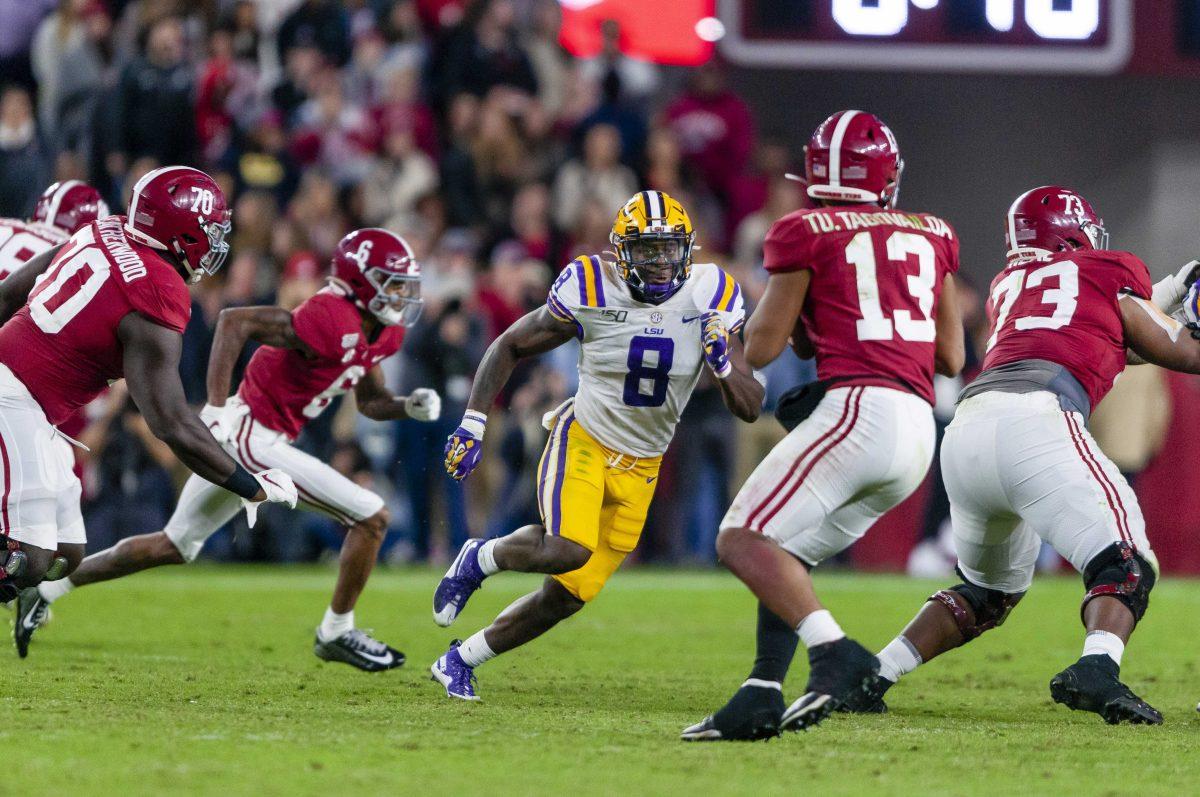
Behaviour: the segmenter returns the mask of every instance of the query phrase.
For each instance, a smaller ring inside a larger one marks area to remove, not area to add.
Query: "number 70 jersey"
[[[773,225],[764,243],[764,268],[771,274],[808,270],[812,274],[801,316],[806,333],[815,347],[819,379],[838,379],[840,385],[903,386],[932,404],[937,305],[945,277],[959,270],[958,239],[948,223],[930,214],[888,210],[865,204],[802,210],[785,216]]]
[[[563,322],[573,324],[580,339],[579,385],[574,404],[575,417],[582,427],[604,446],[634,457],[655,457],[665,451],[704,366],[700,315],[710,311],[718,312],[732,335],[745,323],[742,292],[736,281],[713,263],[692,264],[691,274],[677,293],[660,305],[637,302],[611,266],[595,256],[577,258],[563,270],[551,288],[547,302],[550,313]]]

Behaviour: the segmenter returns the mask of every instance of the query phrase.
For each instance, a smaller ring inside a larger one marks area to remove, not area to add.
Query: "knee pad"
[[[1089,602],[1095,598],[1105,596],[1116,598],[1129,608],[1137,623],[1147,611],[1149,595],[1157,579],[1157,572],[1152,562],[1136,550],[1129,542],[1118,542],[1108,547],[1094,557],[1085,568],[1083,574],[1084,585],[1087,590],[1081,605],[1081,618]]]
[[[941,590],[927,600],[939,603],[947,608],[953,616],[963,638],[963,645],[985,632],[1003,624],[1009,614],[1025,593],[1007,593],[978,586],[965,581],[946,590]],[[973,621],[951,593],[961,596],[971,608],[974,615]]]

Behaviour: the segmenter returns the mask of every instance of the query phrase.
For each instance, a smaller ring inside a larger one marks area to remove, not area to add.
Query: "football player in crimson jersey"
[[[109,215],[109,208],[95,189],[78,180],[55,182],[42,193],[29,220],[0,218],[0,281],[32,258],[63,242],[80,228],[99,218]]]
[[[746,359],[756,369],[773,361],[791,341],[800,356],[816,356],[819,381],[803,397],[812,411],[767,455],[738,493],[721,524],[716,546],[721,559],[759,598],[757,656],[749,677],[723,709],[684,730],[681,738],[692,741],[764,738],[815,725],[855,692],[873,685],[879,665],[873,654],[846,636],[816,596],[808,570],[852,545],[887,511],[910,495],[924,480],[934,452],[933,373],[956,375],[965,358],[961,317],[955,297],[953,276],[958,268],[958,240],[948,223],[933,215],[893,210],[903,164],[893,132],[877,117],[860,111],[841,111],[818,126],[806,149],[807,192],[820,206],[783,216],[766,234],[763,264],[769,275],[766,292],[746,327]],[[800,637],[812,664],[805,694],[785,710],[781,686]]]
[[[1087,631],[1081,658],[1050,680],[1052,699],[1073,709],[1097,712],[1108,722],[1162,723],[1162,716],[1118,680],[1124,645],[1145,611],[1158,571],[1134,492],[1088,432],[1085,422],[1128,363],[1148,362],[1190,373],[1200,372],[1200,344],[1171,316],[1198,270],[1194,261],[1152,287],[1145,263],[1130,253],[1107,250],[1107,232],[1092,206],[1078,193],[1054,185],[1027,191],[1012,204],[1006,219],[1007,263],[992,283],[988,310],[992,326],[982,373],[964,390],[942,444],[941,465],[948,493],[961,583],[936,593],[903,632],[880,653],[881,677],[872,693],[851,707],[879,711],[883,692],[911,669],[1000,625],[1030,586],[1043,539],[1082,574],[1085,590],[1080,616]]]
[[[344,236],[334,252],[331,284],[290,313],[278,306],[224,309],[218,320],[207,379],[209,402],[200,415],[231,456],[252,470],[279,468],[293,476],[302,507],[329,516],[347,528],[333,599],[317,632],[314,652],[324,660],[344,662],[368,672],[390,669],[404,664],[404,655],[355,627],[354,606],[370,574],[390,521],[382,497],[360,486],[324,462],[290,445],[309,421],[319,416],[336,396],[354,391],[360,413],[377,420],[412,418],[431,422],[439,416],[440,399],[433,390],[419,389],[409,396],[394,396],[386,387],[379,363],[399,351],[406,327],[415,322],[421,310],[419,265],[404,239],[384,229],[362,229]],[[194,561],[207,539],[230,520],[238,510],[238,498],[195,475],[185,484],[176,509],[163,531],[127,538],[113,547],[89,556],[69,579],[43,584],[30,610],[40,620],[47,605],[75,587],[124,576],[150,567]],[[238,394],[228,399],[233,368],[248,339],[263,343],[247,366]]]
[[[82,227],[51,259],[43,252],[0,284],[0,394],[0,475],[5,483],[0,498],[0,533],[6,539],[5,572],[0,585],[10,596],[20,587],[27,598],[46,574],[61,578],[82,559],[85,537],[79,505],[80,483],[73,473],[70,446],[56,427],[117,379],[126,378],[128,390],[151,429],[194,473],[234,493],[251,516],[264,499],[295,504],[295,489],[286,473],[266,469],[254,476],[229,457],[186,403],[178,370],[183,331],[190,315],[189,283],[218,270],[227,253],[228,211],[218,185],[205,173],[187,167],[165,167],[148,173],[132,188],[129,217],[109,216]],[[17,615],[18,628],[31,617],[26,613]]]

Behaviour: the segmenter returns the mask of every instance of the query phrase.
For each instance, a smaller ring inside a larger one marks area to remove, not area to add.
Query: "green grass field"
[[[915,673],[889,696],[890,715],[835,718],[814,731],[760,744],[683,744],[678,730],[719,706],[744,677],[751,657],[753,601],[730,574],[633,570],[617,577],[593,606],[539,641],[479,669],[482,705],[449,701],[426,671],[454,632],[466,636],[538,580],[506,574],[489,581],[453,630],[434,626],[428,604],[438,574],[425,570],[377,572],[358,611],[359,621],[408,653],[408,666],[373,676],[318,661],[310,652],[312,632],[326,602],[334,573],[325,569],[198,567],[149,573],[77,592],[61,601],[24,662],[11,655],[0,696],[6,757],[0,794],[448,794],[705,794],[1060,794],[1189,793],[1200,720],[1195,621],[1200,604],[1200,583],[1166,580],[1154,593],[1150,613],[1126,654],[1124,678],[1167,716],[1164,727],[1108,727],[1097,716],[1072,713],[1050,701],[1046,683],[1057,670],[1077,657],[1082,637],[1076,614],[1081,585],[1074,579],[1042,579],[1003,628]],[[817,587],[849,633],[875,648],[887,641],[936,585],[894,577],[820,574]],[[787,686],[789,700],[803,687],[807,664],[799,662]]]

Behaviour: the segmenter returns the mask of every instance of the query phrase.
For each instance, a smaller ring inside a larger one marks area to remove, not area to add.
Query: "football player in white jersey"
[[[739,418],[752,422],[759,415],[763,390],[743,361],[739,333],[744,321],[743,297],[736,281],[714,264],[691,262],[695,234],[687,213],[678,202],[662,192],[646,191],[634,195],[618,212],[611,236],[616,262],[590,256],[577,258],[562,271],[549,293],[546,305],[520,319],[491,345],[479,366],[465,415],[446,445],[446,469],[453,478],[463,480],[479,462],[488,410],[519,359],[545,353],[576,337],[581,340],[579,391],[542,420],[551,433],[539,466],[538,501],[542,524],[527,526],[501,538],[466,542],[434,595],[434,618],[439,625],[450,626],[486,577],[502,570],[547,573],[543,587],[513,603],[486,628],[450,648],[430,669],[450,697],[475,701],[473,669],[494,656],[531,641],[590,602],[638,542],[657,481],[662,456],[705,364],[716,375],[726,406]]]

